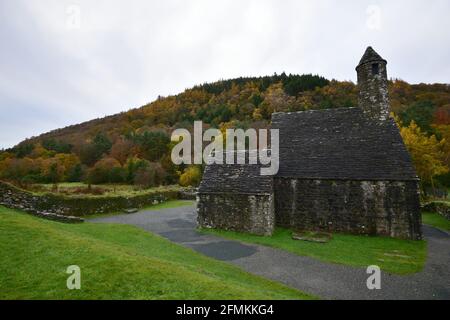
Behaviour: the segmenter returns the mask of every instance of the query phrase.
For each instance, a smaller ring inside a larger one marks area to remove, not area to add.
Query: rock
[[[132,208],[128,209],[126,209],[123,211],[127,214],[130,214],[138,212],[138,209],[136,208]]]

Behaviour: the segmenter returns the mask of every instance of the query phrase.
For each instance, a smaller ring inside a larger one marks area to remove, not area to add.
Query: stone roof
[[[386,63],[387,63],[373,48],[369,46],[366,50],[359,63],[357,68],[361,65],[369,62],[378,61],[383,61]]]
[[[286,113],[273,113],[272,118],[272,128],[280,130],[280,166],[277,176],[282,177],[313,179],[383,180],[414,180],[418,179],[409,156],[394,120],[390,118],[386,121],[376,122],[366,117],[361,108],[340,108],[333,109]]]
[[[229,193],[252,194],[269,194],[273,193],[272,176],[264,176],[260,175],[261,164],[245,164],[241,165],[235,164],[211,164],[206,166],[198,191],[200,193]]]

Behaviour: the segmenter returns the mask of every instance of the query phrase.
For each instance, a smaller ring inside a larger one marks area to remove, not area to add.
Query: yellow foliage
[[[181,174],[179,182],[181,186],[196,186],[200,183],[201,177],[201,171],[199,167],[195,166],[191,166],[185,169],[183,174]]]
[[[446,143],[445,139],[438,141],[435,135],[429,136],[419,128],[413,120],[408,127],[400,127],[400,132],[404,142],[411,156],[418,175],[422,181],[433,183],[433,177],[439,175],[447,173],[449,169],[445,162],[446,155],[444,151]],[[401,125],[397,118],[396,120]]]
[[[443,146],[444,160],[447,166],[450,167],[450,125],[437,125],[433,127],[439,132],[440,136],[441,134],[443,141],[444,139]]]

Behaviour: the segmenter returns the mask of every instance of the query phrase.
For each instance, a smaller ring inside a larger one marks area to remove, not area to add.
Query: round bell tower
[[[363,109],[365,114],[377,121],[383,121],[389,118],[390,109],[389,105],[388,88],[386,61],[377,53],[376,53],[372,47],[368,47],[356,68],[359,93],[359,107]]]

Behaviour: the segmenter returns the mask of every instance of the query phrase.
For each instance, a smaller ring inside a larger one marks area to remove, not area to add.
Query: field
[[[408,274],[418,272],[422,270],[426,259],[426,241],[416,241],[402,240],[384,237],[379,237],[359,236],[343,234],[333,234],[332,239],[326,243],[321,243],[305,241],[293,240],[291,231],[286,229],[278,228],[271,237],[266,237],[234,232],[217,230],[209,230],[203,229],[202,232],[240,241],[250,243],[254,243],[282,249],[298,255],[316,258],[323,261],[353,266],[364,267],[371,265],[378,265],[383,271],[396,274]]]
[[[450,231],[450,221],[446,219],[437,213],[424,212],[422,215],[422,220],[424,224],[427,224],[446,231]]]
[[[41,195],[47,193],[53,193],[68,196],[78,196],[83,195],[83,197],[100,197],[121,196],[130,197],[145,194],[152,192],[174,191],[182,189],[177,185],[161,186],[152,188],[144,189],[131,185],[122,184],[116,185],[114,184],[91,185],[90,190],[87,184],[81,183],[59,183],[55,191],[53,184],[34,184],[27,188],[30,191],[36,194]]]
[[[44,220],[0,206],[0,299],[306,299],[312,297],[278,283],[249,274],[234,266],[208,258],[191,250],[172,243],[160,237],[127,225],[85,223],[76,225],[65,224]],[[67,275],[66,270],[69,265],[78,265],[81,269],[81,290],[68,290],[66,286]]]

